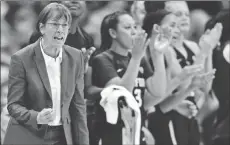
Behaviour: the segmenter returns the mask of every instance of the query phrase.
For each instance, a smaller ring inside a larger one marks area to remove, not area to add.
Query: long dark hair
[[[110,48],[112,44],[112,38],[109,33],[109,29],[113,29],[116,30],[117,26],[117,25],[119,21],[118,17],[125,14],[129,14],[125,11],[117,11],[115,12],[110,14],[104,17],[104,18],[101,25],[101,43],[100,50],[101,52],[106,50]]]

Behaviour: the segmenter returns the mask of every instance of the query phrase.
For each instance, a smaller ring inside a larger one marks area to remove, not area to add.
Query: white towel
[[[230,44],[227,44],[224,49],[223,51],[223,55],[225,59],[229,64],[230,62]]]
[[[107,122],[112,124],[116,124],[118,119],[118,112],[119,114],[118,107],[118,99],[123,96],[125,99],[127,103],[128,107],[129,107],[135,111],[136,119],[135,140],[135,144],[140,144],[140,139],[141,121],[141,116],[140,109],[137,102],[134,97],[128,90],[123,87],[115,85],[111,85],[103,90],[101,93],[101,99],[100,104],[104,109],[106,113],[106,118]]]

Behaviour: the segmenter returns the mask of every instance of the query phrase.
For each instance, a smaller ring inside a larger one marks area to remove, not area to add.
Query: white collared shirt
[[[56,59],[52,57],[51,57],[44,53],[42,46],[42,40],[41,38],[40,45],[41,49],[45,62],[47,71],[50,84],[51,89],[53,106],[52,111],[53,109],[53,114],[55,117],[55,119],[47,125],[54,126],[60,125],[62,124],[61,119],[61,70],[62,54],[62,48],[61,48],[58,56]]]

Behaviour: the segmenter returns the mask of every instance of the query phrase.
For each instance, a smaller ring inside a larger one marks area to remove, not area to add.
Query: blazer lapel
[[[44,58],[43,57],[40,46],[40,39],[38,39],[36,43],[35,41],[35,48],[34,46],[35,55],[35,59],[36,65],[38,69],[38,72],[45,87],[50,97],[52,98],[52,96],[50,84],[47,71]]]
[[[65,51],[66,51],[65,48],[65,46],[63,46],[62,60],[61,65],[61,99],[62,103],[64,101],[63,97],[67,95],[64,94],[66,93],[66,89],[68,81],[67,79],[68,75],[69,71],[68,73],[69,65],[69,60]]]

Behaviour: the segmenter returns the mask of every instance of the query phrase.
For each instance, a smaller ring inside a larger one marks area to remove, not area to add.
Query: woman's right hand
[[[48,123],[53,121],[55,116],[54,117],[53,112],[51,108],[45,108],[40,112],[38,113],[37,118],[37,124],[48,124]]]
[[[147,32],[146,34],[144,30],[140,30],[140,32],[139,30],[135,36],[134,35],[133,42],[132,57],[133,59],[137,60],[141,60],[144,55],[146,51],[145,51],[147,47],[149,44],[150,40],[148,39],[147,38]]]

